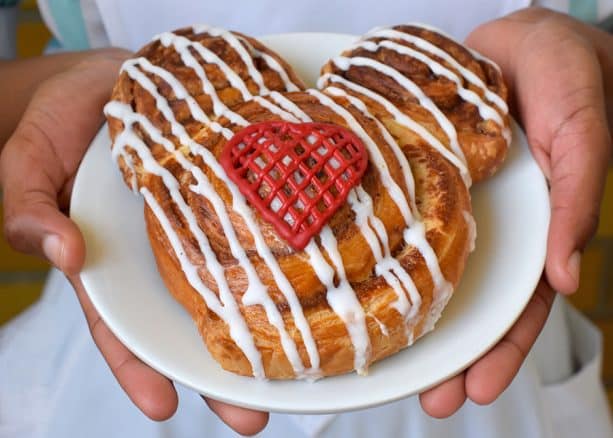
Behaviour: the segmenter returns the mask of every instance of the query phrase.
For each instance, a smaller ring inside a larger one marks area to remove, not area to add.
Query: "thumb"
[[[595,110],[593,105],[575,113],[562,124],[553,136],[550,151],[551,219],[548,240],[548,253],[546,265],[546,275],[549,283],[561,293],[572,293],[578,288],[579,280],[581,254],[585,246],[596,230],[598,222],[600,206],[609,159],[610,149],[610,140],[604,112]],[[541,149],[535,145],[535,155]]]
[[[12,247],[19,251],[43,257],[56,267],[69,275],[77,274],[82,267],[85,255],[85,246],[83,238],[76,224],[59,211],[53,200],[45,194],[32,192],[25,192],[16,197],[10,196],[5,196],[5,218],[4,227],[6,239]],[[19,200],[20,199],[28,199],[24,202]]]
[[[60,211],[58,204],[58,193],[63,191],[66,181],[57,158],[45,144],[45,136],[28,135],[26,130],[18,128],[6,145],[0,157],[0,179],[3,189],[4,231],[8,243],[16,250],[45,258],[55,266],[69,275],[78,273],[82,267],[85,256],[85,245],[84,240],[76,224]]]

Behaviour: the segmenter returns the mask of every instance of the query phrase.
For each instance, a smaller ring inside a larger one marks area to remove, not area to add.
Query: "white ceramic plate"
[[[544,178],[531,156],[523,133],[514,124],[513,131],[514,141],[507,161],[497,175],[472,190],[474,212],[478,228],[477,249],[471,256],[462,281],[434,330],[411,347],[372,366],[368,377],[352,374],[325,379],[312,383],[301,381],[258,381],[224,371],[209,355],[190,317],[166,290],[157,272],[144,227],[142,199],[127,190],[110,155],[110,141],[105,126],[94,140],[78,172],[72,199],[72,216],[82,229],[87,243],[87,258],[82,280],[97,310],[116,336],[142,360],[165,375],[205,395],[241,406],[274,411],[301,413],[328,413],[368,407],[399,399],[424,390],[463,370],[496,343],[515,321],[527,303],[540,276],[544,262],[549,214],[548,192]],[[351,44],[353,37],[345,35],[317,34],[289,34],[261,38],[297,68],[302,77],[313,82],[325,60]]]

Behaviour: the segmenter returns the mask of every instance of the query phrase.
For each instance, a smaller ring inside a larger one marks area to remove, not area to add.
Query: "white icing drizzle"
[[[275,103],[285,110],[291,113],[298,118],[303,122],[307,123],[312,121],[310,117],[294,103],[286,97],[277,91],[273,91],[269,96],[273,99]]]
[[[354,47],[363,49],[375,52],[381,47],[395,51],[400,54],[412,57],[427,65],[434,74],[445,77],[456,84],[458,94],[463,100],[472,104],[477,107],[481,119],[486,120],[491,120],[498,124],[501,128],[501,132],[507,145],[510,145],[511,137],[510,129],[506,127],[500,114],[494,108],[489,105],[475,92],[464,87],[459,77],[453,72],[436,61],[420,52],[406,46],[387,40],[376,43],[369,41],[358,43]],[[496,95],[499,99],[501,98],[490,91],[490,94]]]
[[[334,280],[334,269],[328,264],[313,238],[304,249],[308,256],[315,274],[326,289],[326,299],[331,308],[341,319],[345,325],[354,347],[354,367],[359,374],[366,374],[370,356],[370,341],[363,310],[354,290],[346,276],[342,259],[338,250],[337,240],[329,226],[325,225],[319,233],[322,244],[336,268],[339,284],[335,287]],[[294,115],[304,122],[312,122],[311,118],[287,98],[277,93],[277,96],[270,96],[274,99],[284,104]]]
[[[210,96],[213,102],[214,113],[219,116],[226,116],[232,123],[246,127],[249,123],[243,117],[232,111],[221,101],[213,85],[207,77],[203,68],[189,51],[189,47],[193,47],[202,57],[206,62],[217,65],[226,76],[233,87],[240,91],[244,100],[253,100],[271,112],[282,117],[294,122],[299,121],[289,114],[260,96],[252,96],[243,80],[222,60],[215,54],[200,44],[178,35],[167,32],[157,37],[165,47],[172,45],[179,54],[185,65],[193,69],[203,84],[203,91]],[[158,67],[154,68],[147,66],[150,72],[155,73],[160,71],[164,74],[163,78],[170,84],[173,90],[177,89],[183,97],[184,86],[168,72]],[[233,134],[224,136],[229,139]]]
[[[142,187],[140,191],[146,202],[153,212],[169,240],[184,272],[191,286],[203,296],[208,308],[217,314],[228,325],[231,337],[247,357],[252,367],[254,377],[262,379],[265,377],[260,354],[254,344],[252,335],[233,300],[223,300],[223,308],[216,301],[216,296],[204,284],[200,278],[196,267],[189,261],[173,228],[164,212],[147,188]],[[211,271],[217,280],[220,291],[220,297],[222,294],[220,284],[225,282],[222,266],[220,272]],[[224,281],[219,280],[223,277]]]
[[[381,181],[398,207],[406,223],[410,224],[413,217],[406,199],[402,190],[390,175],[388,166],[380,150],[372,138],[368,135],[364,129],[351,114],[349,111],[339,105],[326,95],[316,90],[310,89],[307,92],[318,99],[320,103],[329,107],[335,112],[342,117],[353,132],[362,140],[368,151],[372,165],[379,170]]]
[[[474,50],[465,46],[449,34],[445,32],[440,29],[428,24],[413,22],[411,22],[404,24],[408,26],[418,27],[437,33],[465,48],[478,60],[486,62],[491,65],[500,72],[500,67],[493,61],[485,56]],[[376,27],[367,33],[367,35],[380,30],[389,29],[389,27],[381,26],[380,27]]]
[[[238,54],[248,70],[249,75],[253,78],[254,82],[257,84],[262,95],[270,93],[270,90],[265,85],[261,74],[254,65],[253,60],[245,48],[234,34],[226,30],[206,25],[193,26],[193,31],[196,33],[207,33],[214,37],[220,37],[226,41]]]
[[[266,244],[254,217],[243,196],[234,183],[230,181],[222,167],[208,149],[193,141],[182,125],[177,122],[171,109],[166,100],[157,90],[154,84],[143,74],[135,68],[129,66],[126,70],[131,77],[142,85],[155,99],[158,108],[171,125],[171,131],[183,145],[188,147],[193,154],[201,156],[206,165],[210,167],[219,179],[223,181],[230,191],[233,199],[233,209],[241,215],[254,239],[258,254],[263,258],[271,272],[276,283],[287,300],[296,325],[301,333],[312,366],[308,373],[312,375],[317,375],[319,366],[319,354],[309,326],[297,297],[295,291],[278,264],[272,253]],[[174,76],[169,83],[174,91],[174,87],[185,89]],[[265,305],[265,301],[259,304]]]
[[[356,97],[350,95],[340,88],[334,87],[327,87],[326,92],[333,96],[338,96],[346,98],[350,103],[361,111],[368,117],[376,122],[378,128],[387,144],[393,152],[401,168],[408,194],[408,198],[413,215],[418,215],[418,210],[415,204],[415,184],[412,172],[408,160],[396,141],[389,132],[368,110],[364,102]]]
[[[445,300],[451,295],[452,289],[452,285],[444,277],[441,271],[437,256],[427,241],[425,233],[425,225],[421,222],[415,222],[411,227],[404,230],[404,239],[406,243],[417,248],[424,259],[431,274],[434,285],[434,295],[433,304],[438,301]]]
[[[493,108],[484,102],[480,96],[471,90],[465,88],[460,79],[455,73],[448,69],[438,62],[418,51],[406,46],[390,41],[383,41],[376,43],[369,41],[358,43],[355,47],[363,48],[369,51],[375,52],[381,47],[392,50],[400,54],[412,57],[427,65],[430,70],[437,75],[445,77],[456,84],[458,94],[466,101],[476,106],[482,119],[487,120],[492,120],[503,127],[503,121],[498,112]]]
[[[401,270],[415,290],[413,282],[395,259],[391,259],[385,228],[378,218],[373,215],[372,202],[364,203],[358,199],[354,189],[350,192],[349,201],[356,215],[356,223],[359,227],[377,261],[377,275],[382,275],[393,288],[399,298],[393,307],[408,321],[410,305],[404,291],[397,278],[390,271],[397,269]],[[316,275],[327,290],[327,300],[332,308],[341,318],[347,327],[354,345],[366,346],[370,344],[366,325],[361,326],[361,321],[354,318],[343,318],[339,311],[352,315],[364,313],[350,284],[347,280],[344,271],[338,272],[339,278],[346,280],[337,287],[333,284],[334,276],[334,270],[329,266],[313,239],[305,248]],[[304,122],[312,122],[311,118],[287,98],[278,93],[270,96]],[[381,247],[376,235],[368,225],[368,220],[377,221],[381,224],[378,234],[386,251],[386,260],[381,255]],[[356,350],[355,364],[362,363],[368,363],[368,357],[363,357],[366,351],[370,351],[368,346],[365,351]],[[332,231],[326,224],[320,233],[334,237]],[[377,319],[382,332],[387,336],[387,328]],[[338,253],[338,249],[335,238],[332,251]],[[419,306],[419,293],[415,299],[416,310]],[[369,196],[359,185],[357,189],[362,191],[369,201]],[[384,262],[393,266],[383,267]],[[331,291],[335,291],[333,295],[329,295]],[[331,245],[332,239],[329,239]]]
[[[300,120],[290,113],[268,101],[267,99],[260,96],[254,96],[253,99],[255,101],[263,107],[270,111],[272,113],[288,121],[299,124]]]
[[[309,94],[313,95],[323,104],[329,107],[343,118],[355,133],[364,141],[371,155],[371,160],[379,170],[381,180],[401,212],[409,210],[407,201],[402,190],[398,188],[400,195],[395,198],[389,187],[398,186],[393,179],[379,149],[353,116],[345,109],[341,107],[327,96],[317,90],[308,90]],[[410,227],[405,230],[403,236],[406,243],[415,247],[422,255],[431,274],[434,285],[434,299],[440,301],[451,294],[451,286],[443,276],[436,255],[426,239],[423,223],[414,220],[410,212],[405,217],[405,221]],[[395,274],[399,277],[417,308],[421,300],[419,293],[408,275],[403,276],[403,269],[393,269]],[[380,233],[379,238],[385,241],[384,247],[388,247],[383,225],[377,226],[377,219],[370,213],[369,219],[375,228],[378,228]],[[371,238],[369,244],[373,253],[377,257],[377,249]],[[385,278],[392,287],[397,283],[392,279]],[[377,273],[381,275],[390,269],[381,268]],[[363,226],[361,230],[367,236],[369,231]],[[358,108],[362,111],[367,110],[363,104]],[[369,113],[365,112],[366,117],[372,117]],[[403,305],[399,300],[398,305]],[[387,260],[395,260],[391,257]],[[399,310],[401,314],[407,314]],[[350,197],[348,202],[352,202]],[[390,263],[399,263],[395,261]]]
[[[247,121],[239,115],[229,110],[227,106],[222,102],[216,92],[214,85],[207,77],[203,68],[189,51],[187,46],[182,46],[177,43],[180,56],[185,64],[189,67],[193,69],[201,81],[204,93],[212,98],[214,114],[218,116],[225,116],[233,123],[243,126],[249,125]],[[138,62],[143,70],[159,76],[167,82],[171,87],[173,91],[178,98],[194,102],[189,107],[191,112],[195,118],[203,123],[210,123],[207,117],[199,106],[189,94],[183,85],[176,77],[166,70],[160,67],[152,65],[149,61],[144,58],[138,58],[142,61]],[[233,135],[232,131],[220,127],[220,130],[225,129],[224,136]],[[206,119],[201,120],[202,116]]]
[[[421,23],[405,23],[409,26],[420,27],[435,33],[437,33],[458,44],[464,47],[477,59],[488,63],[492,65],[496,69],[500,72],[500,67],[493,61],[487,57],[472,49],[465,46],[449,34],[433,26],[427,24]],[[385,27],[380,27],[378,28],[374,28],[373,30],[383,29]]]
[[[240,91],[244,100],[254,100],[271,112],[293,122],[298,122],[298,120],[260,96],[253,96],[249,91],[244,81],[221,59],[215,54],[201,44],[175,34],[169,32],[161,34],[157,37],[162,44],[167,47],[171,45],[175,48],[180,55],[184,64],[194,70],[203,84],[203,91],[213,99],[213,108],[216,115],[228,117],[231,122],[241,126],[245,126],[249,124],[246,120],[236,113],[229,110],[221,101],[213,85],[208,79],[204,70],[189,50],[190,47],[194,48],[203,59],[208,63],[217,65],[227,78],[232,86]],[[169,76],[169,72],[165,71],[165,76]],[[255,51],[257,50],[248,45]]]
[[[327,73],[318,79],[318,87],[322,87],[328,80],[339,83],[355,92],[362,94],[382,105],[394,118],[397,122],[416,133],[425,140],[439,152],[449,161],[458,168],[465,183],[470,187],[471,183],[469,171],[465,164],[461,161],[434,136],[426,129],[421,125],[405,114],[391,102],[379,94],[367,88],[350,81],[338,75]]]
[[[369,316],[375,320],[375,321],[378,325],[380,330],[384,336],[389,337],[389,333],[387,327],[375,316],[371,314],[366,315]]]
[[[396,269],[404,273],[404,283],[412,285],[412,299],[418,308],[421,299],[411,279],[395,259],[391,258],[386,231],[381,221],[374,216],[371,198],[360,185],[355,189],[351,191],[348,200],[353,210],[356,214],[356,222],[370,247],[377,262],[377,275],[382,275],[397,293],[398,299],[394,306],[400,314],[407,318],[409,314],[409,303],[397,279],[390,271]],[[305,249],[310,258],[317,276],[328,289],[333,286],[333,272],[322,257],[314,242],[313,240]],[[288,99],[279,94],[277,98],[289,108],[293,109],[294,114],[298,114],[301,120],[305,122],[310,122],[311,118]],[[407,163],[405,177],[412,193],[414,193],[414,185],[411,170]],[[368,224],[369,220],[380,225],[376,236]],[[379,129],[389,136],[386,140],[397,147],[389,134],[380,124]],[[358,197],[355,190],[359,190],[363,197],[371,202],[362,202]],[[386,251],[386,261],[381,255],[381,243]],[[386,269],[382,264],[393,265]],[[326,224],[326,233],[331,232]],[[407,158],[400,152],[405,162]],[[414,212],[418,211],[415,206]],[[377,241],[377,236],[381,242]]]
[[[505,101],[497,94],[491,91],[481,79],[473,72],[469,69],[461,65],[452,55],[425,39],[406,33],[397,30],[386,28],[382,28],[367,33],[363,38],[389,38],[402,40],[412,44],[418,48],[432,54],[445,61],[457,71],[469,82],[481,89],[487,99],[492,102],[504,113],[508,113],[508,107]],[[481,59],[484,57],[471,50],[472,55],[477,59]]]
[[[338,250],[336,238],[329,227],[324,227],[320,233],[321,242],[322,246],[330,258],[335,267],[339,282],[335,288],[333,284],[328,284],[327,300],[332,309],[343,321],[347,329],[355,350],[354,359],[354,367],[359,374],[366,375],[370,354],[370,341],[367,329],[364,311],[352,287],[346,277],[342,258]]]
[[[109,115],[119,115],[125,126],[124,130],[115,140],[115,147],[112,151],[117,158],[128,144],[137,153],[146,171],[160,177],[168,190],[172,199],[187,222],[189,228],[196,240],[205,260],[206,267],[216,281],[218,287],[221,304],[214,293],[204,284],[199,275],[197,267],[189,260],[177,235],[164,212],[148,189],[143,186],[140,190],[164,230],[186,276],[190,284],[204,298],[208,308],[214,312],[228,324],[231,337],[239,348],[244,352],[252,367],[254,376],[260,378],[265,377],[260,354],[256,347],[252,336],[232,294],[224,274],[224,269],[219,263],[205,235],[199,227],[193,213],[182,197],[179,184],[172,174],[158,163],[152,156],[150,151],[143,141],[137,136],[131,128],[133,123],[129,118],[121,118],[121,112],[125,109],[112,103],[107,105]]]
[[[409,227],[405,229],[403,236],[406,243],[415,247],[422,255],[431,274],[434,285],[434,291],[433,306],[437,309],[442,307],[439,303],[446,302],[451,295],[452,286],[444,277],[440,269],[436,255],[427,240],[425,234],[425,227],[423,223],[415,220],[410,214],[404,218]],[[329,107],[343,118],[351,128],[365,143],[371,154],[371,160],[379,170],[381,180],[401,212],[409,207],[404,195],[400,189],[401,198],[394,198],[389,186],[395,183],[391,176],[379,149],[375,145],[373,149],[370,145],[374,145],[373,141],[350,113],[321,92],[314,90],[308,90],[308,93],[316,97],[323,104]],[[419,302],[421,298],[415,287],[411,288],[412,280],[407,275],[401,279],[412,299]],[[380,232],[379,238],[385,241],[384,247],[388,247],[384,228],[382,224],[377,227],[377,218],[369,214],[370,223]],[[357,108],[363,112],[366,117],[372,118],[362,101],[351,101],[352,105],[359,103]],[[375,244],[369,242],[373,255],[377,256],[377,250]],[[401,277],[403,269],[395,269],[394,273]],[[384,162],[382,166],[377,158],[376,154]],[[394,283],[392,279],[390,284],[393,288]],[[363,233],[369,232],[363,227]],[[347,201],[352,202],[351,196]],[[362,196],[367,196],[366,191]],[[382,268],[380,272],[386,271]],[[384,129],[381,125],[379,129]]]
[[[264,261],[270,270],[277,285],[287,301],[295,323],[302,336],[311,364],[311,370],[307,370],[309,374],[314,376],[318,374],[319,364],[319,354],[309,326],[295,291],[293,287],[281,269],[270,249],[267,245],[251,210],[243,196],[238,189],[227,177],[213,155],[205,148],[201,148],[197,152],[204,160],[207,165],[213,169],[216,174],[226,185],[230,190],[233,200],[233,209],[241,215],[249,231],[254,239],[257,253]]]
[[[301,90],[298,86],[291,81],[287,72],[278,61],[272,56],[255,48],[249,41],[244,38],[238,37],[247,47],[253,56],[262,58],[267,63],[268,67],[275,71],[280,77],[284,83],[287,91],[291,92]]]
[[[232,86],[240,91],[245,101],[252,97],[244,82],[237,73],[233,70],[216,54],[200,43],[170,32],[159,34],[155,39],[160,41],[163,46],[168,47],[172,45],[175,50],[180,54],[182,61],[196,72],[202,81],[202,76],[206,76],[202,67],[187,48],[193,48],[205,62],[216,65],[224,74]]]
[[[348,200],[356,216],[356,223],[370,248],[375,260],[375,273],[383,277],[397,295],[397,299],[393,306],[400,314],[407,323],[417,312],[421,302],[421,298],[411,278],[397,260],[391,256],[387,232],[381,220],[374,215],[372,199],[362,187],[358,186],[348,195]],[[411,303],[407,298],[408,293]]]
[[[133,159],[131,155],[127,153],[123,153],[122,156],[127,167],[131,170],[130,187],[133,193],[137,194],[139,192],[138,183],[134,166]],[[115,145],[114,147],[114,143],[112,148],[114,151]]]
[[[154,65],[147,59],[143,57],[126,60],[121,68],[121,72],[127,72],[131,79],[136,81],[148,91],[153,88],[157,88],[155,84],[146,77],[136,66],[140,66],[145,71],[155,74],[170,84],[177,99],[185,100],[195,120],[205,123],[210,123],[211,121],[194,99],[183,86],[171,73],[164,69]]]
[[[316,345],[293,288],[281,270],[276,260],[265,243],[260,231],[245,200],[234,184],[230,182],[222,168],[218,166],[220,171],[216,171],[218,178],[222,173],[225,178],[221,178],[229,188],[232,194],[234,203],[234,210],[241,214],[254,238],[258,254],[262,257],[273,274],[275,281],[290,304],[290,309],[303,338],[313,368],[307,371],[307,377],[316,377],[319,372],[319,357]],[[297,122],[299,121],[289,113],[281,109],[259,96],[253,97],[249,94],[251,98],[270,111],[284,118]],[[249,124],[241,117],[224,106],[223,115],[228,116],[230,120],[244,126]],[[226,65],[223,71],[236,76],[234,82],[239,87],[244,89],[246,93],[249,93],[243,81]],[[212,163],[219,165],[212,155],[208,159],[204,157],[206,163],[212,167]],[[197,154],[210,153],[204,148],[200,147]],[[221,59],[211,61],[225,65]],[[254,300],[250,299],[249,304],[258,304]],[[208,93],[216,93],[214,88]],[[251,294],[247,294],[247,298],[251,298]],[[188,53],[185,58],[192,55]],[[225,138],[231,138],[232,134]],[[259,303],[264,305],[265,301]]]
[[[465,210],[463,211],[463,215],[468,227],[469,252],[474,252],[477,233],[477,227],[474,218],[470,212]]]
[[[162,68],[152,65],[146,58],[137,58],[125,62],[122,67],[122,71],[126,72],[131,78],[137,82],[148,92],[155,97],[160,95],[155,84],[141,71],[136,66],[140,66],[143,70],[157,75],[166,81],[171,87],[176,97],[186,101],[194,119],[203,123],[209,123],[212,128],[215,132],[221,132],[226,138],[230,138],[234,134],[228,129],[223,127],[216,122],[212,122],[206,115],[180,82],[169,72]],[[166,117],[168,113],[172,114],[172,110],[164,98],[160,108]]]
[[[264,307],[269,320],[279,333],[282,345],[290,363],[298,377],[307,377],[295,343],[285,329],[283,319],[275,304],[266,292],[267,288],[260,280],[256,271],[245,251],[240,244],[222,199],[215,190],[206,176],[198,167],[193,165],[180,151],[174,150],[174,145],[157,130],[146,117],[132,111],[131,106],[117,102],[111,102],[105,107],[106,113],[123,121],[126,128],[137,122],[152,140],[164,146],[166,150],[172,153],[174,157],[184,169],[190,171],[197,181],[197,185],[190,186],[191,190],[203,196],[210,201],[219,219],[229,244],[233,256],[244,270],[248,279],[248,287],[242,300],[245,305],[260,304]],[[203,235],[199,227],[194,222],[198,235]],[[141,147],[138,153],[141,158],[145,153]]]
[[[473,57],[482,62],[484,62],[492,66],[498,73],[502,73],[500,66],[492,60],[473,49],[469,48],[466,49],[472,54]]]
[[[368,67],[374,69],[383,74],[395,80],[401,86],[411,93],[419,101],[420,105],[430,112],[438,123],[449,139],[451,149],[462,162],[466,164],[466,159],[459,145],[456,130],[454,126],[449,120],[423,91],[412,81],[395,69],[374,59],[362,57],[355,57],[349,58],[341,56],[331,60],[340,70],[348,70],[351,66]]]

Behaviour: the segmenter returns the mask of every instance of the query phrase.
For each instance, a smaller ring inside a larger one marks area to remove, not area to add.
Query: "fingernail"
[[[581,253],[578,251],[574,251],[571,255],[568,260],[567,266],[567,270],[575,282],[577,288],[578,288],[580,279],[581,257]]]
[[[53,234],[49,234],[44,236],[42,242],[42,246],[43,252],[45,256],[55,267],[60,268],[63,249],[62,241],[59,236]]]

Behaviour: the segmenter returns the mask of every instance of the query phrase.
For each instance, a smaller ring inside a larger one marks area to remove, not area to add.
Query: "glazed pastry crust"
[[[374,213],[382,221],[388,236],[391,254],[409,274],[421,296],[418,313],[408,324],[395,308],[396,292],[375,271],[375,257],[355,221],[355,214],[346,203],[329,220],[349,280],[364,311],[370,346],[367,362],[372,363],[399,351],[431,329],[449,297],[437,297],[432,274],[419,250],[402,240],[406,224],[398,207],[383,185],[379,169],[370,162],[361,184],[372,199]],[[455,288],[460,280],[473,239],[466,215],[471,212],[470,195],[458,169],[418,136],[397,123],[378,103],[362,97],[369,111],[385,125],[409,162],[415,182],[415,200],[428,242],[436,255],[444,278]],[[220,221],[208,199],[189,189],[195,182],[193,175],[179,165],[174,157],[136,125],[135,132],[145,143],[155,159],[179,181],[181,193],[225,271],[225,276],[260,354],[266,377],[273,379],[291,379],[297,377],[284,351],[278,331],[269,321],[262,305],[243,305],[242,298],[247,286],[246,273],[234,257]],[[328,304],[326,287],[320,282],[305,252],[296,251],[277,235],[273,227],[254,210],[254,215],[266,243],[295,291],[317,346],[322,377],[354,371],[355,350],[345,324]],[[190,284],[163,228],[153,211],[146,204],[144,213],[150,242],[160,274],[168,289],[193,318],[210,353],[224,369],[243,375],[254,375],[249,360],[231,338],[228,324],[207,307],[203,298]],[[232,210],[232,194],[200,157],[181,145],[150,94],[124,72],[119,77],[111,99],[129,104],[135,111],[146,116],[210,181],[223,201],[238,239],[283,318],[286,330],[296,344],[299,356],[306,368],[312,367],[305,344],[292,316],[287,300],[276,284],[270,270],[258,254],[252,237],[243,219]],[[420,84],[451,120],[456,128],[474,180],[480,180],[494,172],[504,158],[506,150],[500,127],[480,118],[476,110],[453,98],[455,91],[435,77],[426,77],[413,59],[403,72]],[[205,259],[185,219],[172,200],[168,189],[159,176],[145,171],[139,155],[129,145],[125,148],[131,163],[120,157],[119,165],[127,185],[151,192],[172,226],[191,262],[208,288],[218,294],[217,283],[206,267]],[[191,69],[186,68],[175,51],[153,42],[138,53],[175,75],[207,114],[223,127],[237,133],[242,127],[223,116],[215,118],[211,99],[202,90],[201,82]],[[411,97],[387,83],[374,72],[356,68],[340,73],[329,63],[322,71],[344,74],[393,100],[401,110],[426,126],[445,144],[449,144],[443,132]],[[146,73],[169,102],[175,116],[194,140],[219,158],[227,139],[209,125],[194,120],[185,101],[176,97],[169,85],[157,76]],[[200,60],[225,105],[250,123],[279,120],[279,116],[252,100],[246,101],[224,78],[219,69]],[[329,96],[352,116],[374,141],[381,152],[394,181],[409,198],[402,169],[374,119],[367,116],[343,96]],[[428,31],[409,29],[449,51],[455,51],[462,64],[480,76],[492,90],[506,98],[506,90],[499,73],[487,63],[477,61],[462,47]],[[198,41],[217,54],[245,80],[251,93],[258,94],[258,87],[234,52],[218,37],[183,30],[176,33]],[[283,95],[316,122],[331,123],[350,128],[345,120],[308,92],[298,91]],[[269,90],[287,91],[278,74],[261,62],[256,64]],[[240,35],[253,47],[274,57],[287,71],[292,82],[303,89],[302,83],[280,57],[253,39]],[[115,140],[126,127],[120,119],[109,117],[110,137]],[[381,51],[373,54],[390,65],[405,63],[392,54]],[[329,258],[316,236],[315,240],[328,262]]]

